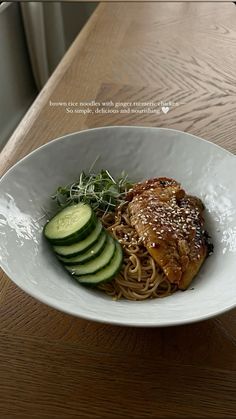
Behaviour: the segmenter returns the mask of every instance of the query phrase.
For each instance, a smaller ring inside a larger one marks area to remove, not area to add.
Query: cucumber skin
[[[47,225],[51,220],[44,226],[43,233],[47,240],[53,245],[63,246],[73,244],[84,239],[85,238],[90,234],[95,227],[98,220],[94,213],[91,218],[87,224],[78,232],[74,233],[66,238],[67,239],[52,239],[48,238],[45,232]]]
[[[120,271],[122,267],[123,261],[123,251],[121,246],[119,242],[115,240],[116,242],[116,249],[119,249],[120,254],[122,255],[120,263],[117,269],[110,277],[96,283],[94,283],[80,282],[79,278],[81,278],[80,276],[72,275],[70,275],[80,283],[78,284],[80,284],[89,288],[95,288],[99,285],[112,281]],[[94,274],[83,275],[84,277],[92,275],[95,275],[105,268],[105,267],[98,271]],[[108,266],[111,262],[112,264],[112,261],[107,265],[105,266]]]
[[[102,253],[107,242],[107,238],[106,237],[102,246],[99,250],[95,255],[93,254],[82,262],[71,262],[70,259],[72,258],[65,257],[55,253],[58,259],[63,265],[63,266],[65,265],[69,266],[78,265],[84,264],[98,256]],[[91,243],[93,244],[84,250],[88,251],[90,250],[90,248],[96,243]],[[105,230],[102,230],[97,240],[99,240],[99,239],[104,231]],[[81,255],[87,252],[82,252],[84,253],[80,253],[79,255]],[[106,235],[108,234],[105,231]]]
[[[99,234],[95,240],[91,243],[84,249],[81,251],[69,254],[70,255],[63,255],[59,253],[53,248],[54,253],[55,251],[56,256],[61,256],[68,260],[69,261],[70,259],[79,255],[81,255],[91,248],[95,243],[95,241],[99,240],[99,239],[101,235],[104,230],[102,226]],[[76,243],[71,243],[74,244]]]
[[[116,250],[116,245],[115,241],[111,235],[108,235],[106,242],[106,246],[109,248],[110,245],[112,252],[111,256],[109,256],[109,260],[106,263],[106,264],[101,267],[98,268],[96,265],[98,264],[96,262],[95,266],[94,271],[87,273],[82,273],[80,274],[75,272],[76,268],[79,270],[81,266],[82,271],[85,267],[87,271],[86,265],[87,263],[81,264],[81,263],[68,266],[69,265],[64,264],[65,269],[69,271],[73,276],[80,276],[93,275],[100,271],[102,269],[109,265],[115,254]],[[91,260],[88,263],[94,263],[95,259],[99,258],[100,260],[101,258],[101,256],[99,256]]]

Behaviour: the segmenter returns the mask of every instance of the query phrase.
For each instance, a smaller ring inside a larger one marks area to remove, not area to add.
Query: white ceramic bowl
[[[122,325],[145,326],[160,326],[179,325],[209,318],[236,307],[236,190],[234,185],[236,176],[236,157],[220,147],[189,134],[174,130],[143,127],[105,127],[71,134],[53,141],[39,148],[20,161],[3,176],[0,183],[0,259],[2,268],[15,283],[27,293],[50,306],[73,315],[92,320]],[[116,302],[99,291],[88,289],[71,280],[57,261],[42,236],[42,228],[47,218],[46,213],[55,211],[55,204],[50,198],[58,186],[73,182],[82,170],[87,170],[99,154],[97,169],[106,168],[117,176],[124,168],[135,181],[164,175],[178,180],[189,193],[199,196],[203,201],[207,209],[205,214],[207,229],[211,236],[215,247],[213,255],[208,258],[200,272],[187,291],[180,291],[167,298],[140,302],[122,301]]]

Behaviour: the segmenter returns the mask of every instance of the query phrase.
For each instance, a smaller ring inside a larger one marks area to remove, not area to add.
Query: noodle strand
[[[151,298],[163,298],[173,293],[177,289],[176,285],[170,283],[160,270],[155,261],[147,251],[143,244],[141,243],[135,228],[132,228],[128,207],[119,208],[117,214],[109,213],[103,215],[101,219],[104,226],[120,243],[123,249],[124,255],[124,261],[122,269],[118,276],[110,282],[100,285],[99,289],[106,292],[106,294],[116,300],[123,298],[130,300],[139,301]]]

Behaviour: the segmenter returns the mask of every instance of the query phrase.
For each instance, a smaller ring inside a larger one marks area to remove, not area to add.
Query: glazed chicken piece
[[[202,215],[204,207],[200,199],[186,194],[179,183],[172,179],[162,177],[153,179],[135,185],[128,193],[127,198],[129,202],[128,206],[131,216],[131,224],[136,230],[141,240],[151,255],[157,263],[171,283],[177,284],[178,288],[184,290],[187,288],[199,270],[207,255],[207,246],[203,228],[204,222]]]

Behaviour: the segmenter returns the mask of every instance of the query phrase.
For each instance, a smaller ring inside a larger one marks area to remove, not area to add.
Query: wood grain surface
[[[178,327],[142,329],[104,325],[74,318],[41,304],[16,287],[2,271],[0,278],[0,419],[109,418],[236,418],[236,314],[235,309],[209,321]],[[236,153],[236,9],[233,3],[115,3],[102,3],[96,10],[9,141],[0,156],[0,169],[2,174],[19,159],[40,145],[64,134],[91,127],[109,125],[144,125],[174,128],[198,135]],[[49,102],[92,101],[170,101],[179,103],[167,113],[134,115],[128,114],[67,114],[64,107],[51,107]]]

